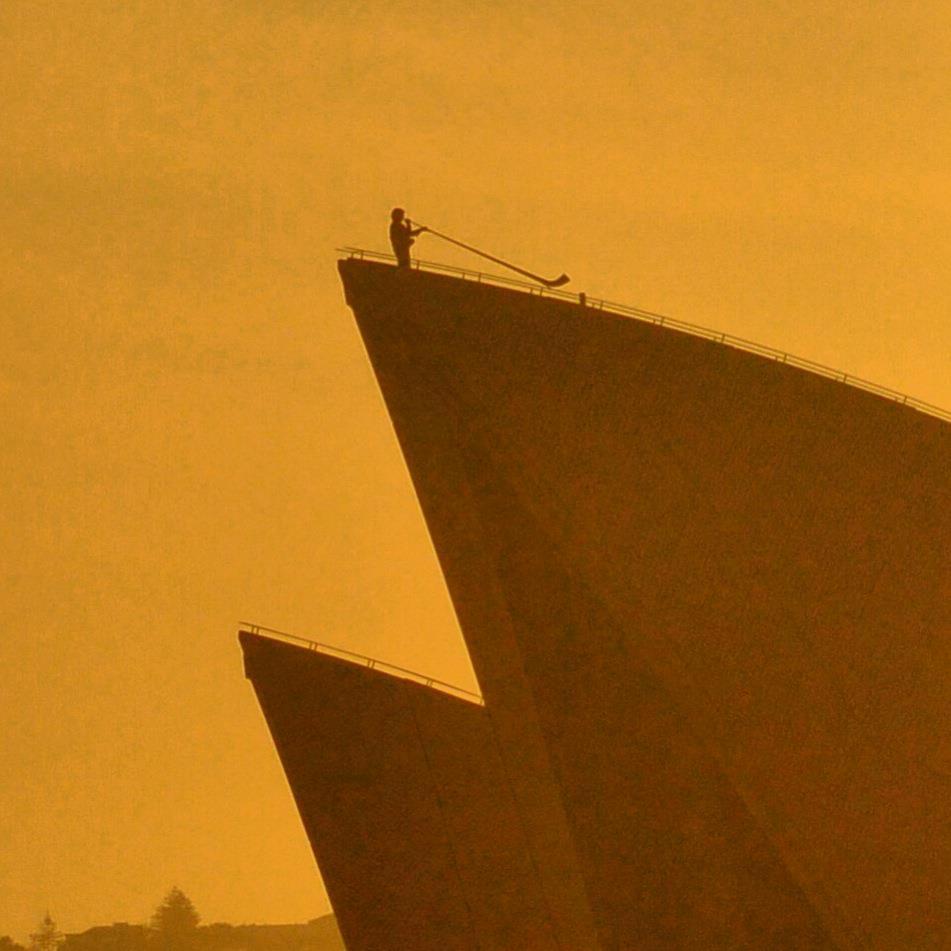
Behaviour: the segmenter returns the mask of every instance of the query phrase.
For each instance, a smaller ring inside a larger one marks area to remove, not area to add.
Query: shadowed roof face
[[[552,922],[491,726],[483,707],[426,687],[297,646],[242,631],[246,670],[262,706],[349,951],[480,949],[504,951],[519,947],[557,951]]]
[[[797,369],[673,331],[583,311],[580,307],[424,273],[401,274],[385,266],[346,260],[339,267],[426,516],[487,703],[499,721],[528,697],[547,747],[606,943],[640,928],[681,941],[754,942],[770,922],[816,944],[929,947],[937,934],[951,940],[951,809],[948,798],[951,646],[948,540],[951,536],[951,426],[907,408]]]

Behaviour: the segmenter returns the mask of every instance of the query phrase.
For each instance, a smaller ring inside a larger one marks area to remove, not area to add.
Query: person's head
[[[392,209],[391,214],[391,218],[394,222],[398,222],[402,221],[405,215],[405,210],[399,207],[397,207]]]

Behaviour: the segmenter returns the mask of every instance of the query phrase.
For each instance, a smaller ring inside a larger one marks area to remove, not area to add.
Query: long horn
[[[569,282],[569,276],[563,273],[557,278],[550,280],[530,272],[478,249],[427,227],[429,233],[511,270],[529,278],[549,288],[559,287]]]

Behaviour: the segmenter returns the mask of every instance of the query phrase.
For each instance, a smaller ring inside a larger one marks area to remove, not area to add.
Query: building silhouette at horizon
[[[241,633],[247,672],[260,699],[349,950],[528,949],[942,948],[951,943],[951,571],[951,426],[934,415],[775,358],[658,324],[593,309],[574,300],[353,258],[339,262],[340,274],[409,469],[484,698],[484,705],[252,632]]]

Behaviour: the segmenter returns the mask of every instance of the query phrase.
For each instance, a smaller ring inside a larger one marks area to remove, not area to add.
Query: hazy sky
[[[303,921],[329,908],[284,779],[242,666],[234,632],[242,618],[300,632],[472,687],[472,675],[397,445],[335,272],[335,245],[385,248],[389,207],[402,203],[414,218],[541,272],[570,272],[575,290],[647,307],[792,351],[947,407],[951,405],[948,239],[951,234],[951,6],[945,0],[745,2],[658,0],[537,4],[356,0],[57,0],[6,0],[0,7],[0,156],[2,214],[0,338],[2,536],[0,931],[23,939],[48,907],[64,931],[147,916],[172,883],[185,889],[207,921]],[[421,256],[480,266],[432,238],[420,239]]]

